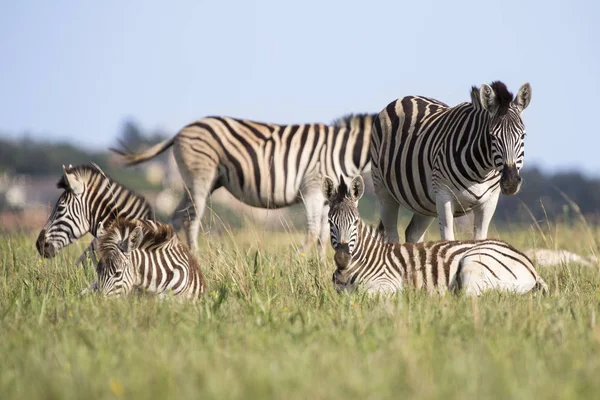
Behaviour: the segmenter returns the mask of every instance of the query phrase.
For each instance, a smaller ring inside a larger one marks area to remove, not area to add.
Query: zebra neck
[[[471,131],[469,140],[467,141],[469,147],[466,154],[471,154],[475,165],[480,166],[477,169],[481,178],[483,178],[487,176],[495,170],[492,154],[490,135],[489,133],[490,121],[489,113],[483,109],[474,109],[470,118],[473,118]]]
[[[376,228],[366,224],[360,219],[357,229],[357,238],[351,258],[350,264],[348,269],[350,273],[371,260],[377,255],[384,251],[386,246],[390,246],[385,241],[382,235]]]

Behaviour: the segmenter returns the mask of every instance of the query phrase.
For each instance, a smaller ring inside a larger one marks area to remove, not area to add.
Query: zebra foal
[[[363,223],[358,212],[357,205],[364,192],[364,183],[362,177],[358,176],[353,179],[348,187],[342,177],[337,187],[329,177],[325,177],[323,183],[324,196],[330,201],[329,220],[332,245],[336,252],[334,259],[337,267],[333,275],[334,286],[339,290],[343,289],[352,290],[359,285],[369,292],[394,292],[409,287],[443,293],[449,290],[463,290],[470,295],[478,295],[487,290],[492,289],[523,293],[536,289],[546,292],[548,288],[528,258],[505,242],[497,240],[463,241],[447,241],[403,244],[386,242],[380,231]]]
[[[132,220],[118,219],[105,229],[101,226],[101,234],[98,247],[100,261],[97,266],[98,282],[98,291],[107,296],[126,295],[136,288],[160,295],[171,293],[176,296],[189,299],[196,299],[205,291],[204,278],[199,265],[188,249],[186,245],[180,242],[171,226],[159,222],[147,220]]]
[[[471,102],[451,107],[437,100],[419,96],[408,96],[392,102],[375,118],[371,143],[372,173],[373,182],[381,210],[382,222],[387,240],[398,241],[397,218],[400,204],[414,213],[405,233],[406,242],[422,242],[427,229],[435,217],[439,218],[441,239],[454,240],[453,217],[474,212],[474,239],[485,239],[501,192],[506,195],[513,195],[519,191],[521,184],[520,170],[523,166],[525,128],[521,115],[531,101],[531,86],[527,83],[521,86],[515,98],[501,81],[471,89]]]
[[[82,165],[74,167],[68,167],[63,166],[63,175],[57,184],[58,188],[63,190],[36,241],[36,247],[40,255],[45,258],[52,258],[62,249],[80,238],[88,232],[92,234],[95,238],[90,245],[77,260],[76,264],[83,264],[88,256],[94,264],[98,264],[94,252],[97,245],[97,230],[100,223],[106,226],[116,218],[132,219],[137,218],[152,218],[152,208],[145,199],[116,182],[106,175],[95,165]]]

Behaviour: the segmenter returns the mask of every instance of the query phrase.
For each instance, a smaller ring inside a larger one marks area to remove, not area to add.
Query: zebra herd
[[[515,98],[501,81],[471,89],[471,101],[452,107],[432,98],[408,96],[391,103],[378,114],[351,115],[327,124],[280,125],[223,117],[208,117],[185,126],[177,135],[138,154],[113,148],[129,166],[145,162],[172,147],[186,190],[170,225],[152,221],[153,213],[148,201],[107,176],[95,165],[65,167],[57,187],[64,189],[35,244],[41,256],[50,257],[88,232],[95,238],[78,260],[80,264],[89,257],[97,270],[98,279],[91,288],[107,295],[126,294],[137,288],[161,295],[168,293],[194,299],[205,291],[205,281],[194,253],[198,253],[197,238],[207,197],[221,186],[247,205],[265,208],[279,208],[301,202],[305,205],[308,230],[303,252],[317,244],[323,258],[328,235],[335,253],[333,283],[338,290],[360,287],[369,292],[394,292],[407,287],[423,288],[432,293],[459,290],[476,296],[489,289],[523,292],[548,289],[528,257],[503,241],[485,239],[500,193],[511,195],[518,192],[521,182],[519,171],[523,165],[525,128],[520,115],[531,100],[531,86],[527,83],[520,88]],[[378,229],[363,224],[356,206],[364,191],[363,174],[371,171],[382,218]],[[453,217],[474,213],[474,241],[454,241]],[[415,213],[405,232],[406,244],[398,244],[397,219],[400,204]],[[438,215],[442,241],[422,243],[429,224]],[[180,242],[175,232],[184,229],[187,245]]]

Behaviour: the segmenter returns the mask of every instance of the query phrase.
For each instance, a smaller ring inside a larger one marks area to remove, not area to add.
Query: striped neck
[[[383,256],[389,252],[393,252],[394,247],[398,244],[386,242],[381,232],[375,227],[366,224],[360,219],[357,228],[357,238],[354,250],[347,265],[341,265],[337,264],[337,271],[336,272],[337,278],[340,283],[353,285],[360,276],[363,280],[369,272],[368,266],[376,266],[382,264]],[[401,269],[400,274],[404,277],[405,271]]]
[[[486,109],[475,107],[470,103],[463,103],[447,110],[443,120],[439,120],[438,125],[445,125],[448,121],[455,120],[457,125],[460,129],[460,132],[446,131],[446,144],[451,147],[446,150],[449,156],[460,159],[463,157],[475,168],[468,168],[472,171],[477,173],[478,177],[483,180],[495,171],[492,155],[490,132],[490,115]]]

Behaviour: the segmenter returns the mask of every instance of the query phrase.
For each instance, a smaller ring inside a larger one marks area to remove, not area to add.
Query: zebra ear
[[[482,106],[489,112],[493,114],[497,111],[498,107],[498,100],[496,95],[492,87],[484,83],[479,90],[480,94],[480,98]]]
[[[103,221],[100,221],[98,224],[96,231],[96,237],[100,237],[104,235],[106,232],[106,230],[104,226]]]
[[[330,177],[326,176],[324,176],[322,186],[322,190],[326,200],[331,200],[334,195],[335,195],[336,191],[335,185],[333,181]]]
[[[532,90],[531,91],[531,86],[528,82],[521,86],[517,94],[515,101],[515,103],[520,110],[521,111],[522,111],[527,108],[531,100]]]
[[[124,238],[119,245],[120,250],[125,254],[127,254],[137,249],[141,244],[143,238],[143,234],[141,226],[137,225],[133,230],[129,232],[129,235]]]
[[[130,234],[130,235],[129,239],[132,245],[132,251],[140,247],[141,243],[142,243],[143,235],[142,227],[139,224]]]
[[[363,196],[364,192],[364,182],[363,177],[359,175],[355,177],[351,180],[350,187],[350,193],[354,201],[357,201]]]
[[[83,193],[84,189],[84,185],[75,174],[72,170],[71,164],[68,168],[63,165],[64,181],[67,185],[69,190],[70,190],[76,195]]]

